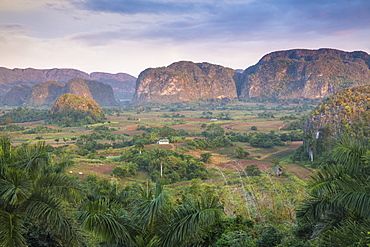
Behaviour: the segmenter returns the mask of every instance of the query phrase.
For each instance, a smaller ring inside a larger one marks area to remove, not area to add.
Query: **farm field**
[[[277,134],[286,133],[280,129],[289,124],[289,121],[279,119],[284,116],[294,116],[299,117],[309,111],[296,111],[300,107],[292,104],[282,108],[275,104],[269,104],[246,103],[242,105],[248,110],[203,110],[189,111],[185,110],[175,111],[166,111],[155,108],[149,111],[123,111],[118,114],[120,116],[107,115],[107,121],[103,124],[78,127],[63,127],[46,125],[41,121],[22,123],[17,124],[27,129],[31,129],[41,126],[48,128],[54,132],[36,133],[28,134],[23,131],[2,131],[1,135],[7,135],[11,138],[13,145],[19,145],[24,142],[35,143],[41,140],[54,147],[66,147],[71,150],[78,150],[76,143],[82,136],[91,134],[96,126],[102,125],[113,130],[110,134],[121,140],[128,140],[145,132],[140,127],[150,128],[155,127],[161,128],[166,126],[178,130],[184,130],[191,135],[198,135],[205,130],[205,126],[212,124],[222,127],[226,133],[268,133],[273,132]],[[238,142],[234,144],[242,147],[251,154],[247,160],[242,160],[243,166],[263,162],[270,168],[272,159],[278,159],[284,162],[284,166],[297,166],[285,161],[302,143],[300,140],[291,142],[286,142],[284,146],[276,146],[269,148],[254,148],[247,143]],[[222,167],[227,163],[236,161],[233,155],[234,147],[219,148],[210,150],[181,150],[187,144],[182,140],[175,143],[161,145],[157,144],[145,144],[147,150],[162,149],[178,151],[199,158],[202,153],[211,152],[213,156],[208,165]],[[81,172],[86,176],[90,174],[96,174],[100,177],[109,178],[115,165],[109,159],[88,161],[75,156],[75,166],[70,169],[76,173]],[[114,149],[110,148],[106,150],[98,150],[98,153],[106,157],[117,156],[122,152],[123,148]],[[298,176],[297,169],[286,169],[302,179],[308,178],[310,171],[306,169],[300,171]],[[112,143],[114,140],[100,139],[97,143]],[[266,112],[274,116],[269,118],[259,116]],[[254,125],[258,130],[251,130]],[[195,138],[189,136],[182,139]],[[225,120],[221,118],[227,116]]]

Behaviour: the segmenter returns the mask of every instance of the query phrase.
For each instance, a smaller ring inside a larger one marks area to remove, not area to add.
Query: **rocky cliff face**
[[[240,98],[256,98],[263,97],[271,99],[285,99],[302,98],[313,99],[326,97],[341,89],[370,83],[370,58],[367,53],[358,51],[354,52],[347,52],[331,49],[308,50],[300,49],[292,50],[274,52],[266,55],[255,65],[248,68],[244,71],[239,82],[237,82],[238,93]]]
[[[15,86],[3,96],[3,103],[12,106],[19,106],[24,104],[37,107],[40,106],[51,106],[57,98],[64,94],[69,93],[79,97],[89,98],[94,100],[103,106],[114,106],[118,104],[114,97],[111,86],[97,81],[92,81],[79,78],[75,78],[66,83],[59,83],[55,81],[50,81],[37,84],[31,87],[26,85],[19,85]]]
[[[96,80],[109,85],[113,88],[115,95],[117,99],[130,99],[135,91],[135,86],[136,78],[130,75],[124,73],[110,74],[111,73],[94,72],[90,74],[74,69],[35,69],[31,68],[25,69],[8,69],[0,66],[0,95],[3,95],[10,90],[13,86],[21,84],[31,86],[48,81],[56,81],[64,84],[74,78],[82,78],[88,80]]]
[[[133,98],[132,103],[136,104],[155,103],[168,103],[217,99],[227,99],[231,100],[237,97],[234,79],[235,71],[232,69],[207,63],[196,63],[184,61],[174,63],[167,67],[145,69],[139,76],[136,86],[136,90]]]

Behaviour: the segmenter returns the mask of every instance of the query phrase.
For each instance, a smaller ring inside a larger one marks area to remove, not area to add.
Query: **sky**
[[[331,48],[347,51],[356,51],[360,50],[370,53],[370,0],[0,0],[0,67],[12,68],[35,68],[39,69],[60,68],[71,68],[89,72],[127,73],[136,77],[145,69],[166,66],[178,61],[208,62],[236,69],[244,69],[255,64],[265,55],[275,51],[301,48],[306,49]]]

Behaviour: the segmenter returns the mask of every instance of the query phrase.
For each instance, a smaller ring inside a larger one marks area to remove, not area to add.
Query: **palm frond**
[[[369,221],[359,222],[351,220],[346,220],[341,223],[338,227],[334,227],[333,229],[326,232],[322,234],[322,238],[320,240],[320,246],[368,246],[370,243],[369,235],[370,223]]]
[[[76,232],[69,221],[68,217],[63,213],[64,211],[62,201],[59,199],[54,197],[47,193],[34,193],[28,200],[26,204],[22,205],[18,210],[26,215],[30,218],[38,221],[43,223],[48,226],[48,228],[61,234],[64,240],[70,242],[74,242],[78,241]]]
[[[32,182],[28,178],[26,172],[9,168],[5,174],[5,178],[0,180],[0,198],[4,200],[11,205],[21,204],[29,198],[32,194],[32,188],[33,190]]]
[[[306,200],[302,203],[297,211],[297,217],[305,220],[309,222],[315,222],[324,221],[333,214],[339,215],[343,215],[344,216],[346,212],[344,208],[332,202],[331,202],[328,197],[325,201],[321,198],[311,198],[307,200]]]
[[[146,190],[142,188],[140,192],[140,197],[132,202],[135,204],[133,206],[135,214],[137,215],[141,225],[146,228],[153,230],[155,225],[158,220],[162,222],[166,221],[172,208],[172,203],[170,195],[165,191],[163,186],[160,181],[158,181],[155,188],[150,188]]]
[[[26,171],[32,178],[36,178],[40,177],[44,169],[52,164],[51,157],[50,153],[46,150],[45,146],[45,142],[39,142],[38,144],[28,145],[24,145],[20,146],[15,149],[15,156],[18,157],[17,168]]]
[[[100,200],[90,201],[83,205],[77,215],[77,219],[81,222],[81,227],[86,230],[92,232],[103,240],[116,244],[126,244],[128,247],[132,242],[131,236],[124,225],[123,225],[115,218],[110,209],[109,201],[105,199],[98,199]]]
[[[10,138],[3,136],[1,136],[0,139],[0,178],[3,177],[9,165],[13,163],[12,160],[12,148]]]
[[[12,214],[8,212],[1,210],[0,211],[0,247],[19,247],[26,246],[26,241],[22,235],[23,229],[22,230],[23,225],[22,222],[24,221],[16,214]]]
[[[168,230],[162,240],[161,246],[172,246],[176,245],[183,246],[188,246],[196,243],[205,230],[220,220],[223,213],[223,206],[219,202],[218,198],[214,196],[206,196],[199,199],[201,200],[189,200],[185,201],[182,207],[178,210],[174,219],[173,220],[171,225],[169,225]]]
[[[342,164],[346,166],[347,174],[352,174],[361,172],[363,168],[363,158],[367,151],[368,151],[368,147],[363,143],[355,138],[348,136],[344,136],[339,139],[338,143],[331,152],[331,154],[334,159],[338,164]]]
[[[350,210],[355,212],[361,216],[365,218],[370,219],[370,211],[369,207],[370,203],[370,195],[367,193],[356,192],[354,191],[355,192],[350,192],[342,193],[337,195],[333,198],[333,202],[343,205],[346,205],[346,208]]]
[[[35,191],[47,191],[53,194],[53,196],[62,198],[68,201],[76,201],[81,198],[81,194],[83,187],[80,181],[74,177],[69,176],[65,174],[55,173],[51,173],[43,176],[38,179],[35,185]]]

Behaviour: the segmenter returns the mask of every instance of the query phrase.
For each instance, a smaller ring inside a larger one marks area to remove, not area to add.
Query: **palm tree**
[[[12,146],[9,138],[1,137],[0,140],[0,246],[26,246],[26,240],[24,236],[27,232],[25,222],[29,220],[37,224],[45,227],[47,231],[59,233],[63,243],[70,246],[75,246],[78,242],[78,237],[76,232],[72,226],[64,207],[68,201],[77,201],[81,189],[80,184],[77,180],[63,173],[59,172],[55,169],[50,155],[45,148],[45,143],[40,143],[33,145],[22,145],[16,148]],[[59,171],[64,170],[59,167]]]
[[[192,246],[198,244],[204,234],[214,225],[220,222],[223,211],[223,207],[220,203],[218,197],[211,195],[204,195],[199,198],[192,198],[188,197],[184,199],[183,203],[180,207],[176,209],[174,214],[169,224],[165,225],[165,230],[162,230],[163,235],[161,237],[160,246]]]
[[[141,237],[146,241],[144,242],[148,244],[154,241],[157,241],[157,236],[155,236],[159,234],[159,227],[162,225],[168,225],[170,217],[173,211],[173,206],[172,199],[164,188],[161,180],[158,180],[155,187],[151,188],[149,187],[145,189],[142,186],[137,188],[137,196],[135,196],[136,199],[132,200],[131,206],[134,208],[133,210],[136,220],[141,228],[145,234],[142,234]]]
[[[113,201],[108,198],[98,198],[100,199],[90,200],[86,201],[80,208],[77,214],[77,219],[80,221],[82,229],[92,232],[95,236],[99,237],[101,241],[103,241],[111,246],[133,246],[133,240],[130,234],[129,227],[130,224],[127,225],[126,222],[130,222],[128,213],[123,209],[119,203]]]
[[[83,145],[86,145],[86,142],[88,138],[88,137],[89,136],[84,134],[79,137],[79,138],[82,142]]]
[[[154,154],[155,158],[154,158],[153,162],[158,163],[159,163],[160,167],[160,176],[162,179],[163,175],[163,162],[166,161],[167,157],[168,157],[168,153],[164,150],[160,149],[154,149]]]
[[[370,160],[369,153],[370,149],[367,144],[359,141],[355,138],[347,136],[343,136],[338,142],[332,152],[332,156],[335,162],[332,164],[326,164],[322,170],[317,172],[312,178],[309,184],[311,198],[303,204],[298,213],[297,217],[316,223],[316,229],[315,234],[322,235],[323,241],[333,241],[333,238],[327,238],[335,232],[340,233],[344,238],[348,238],[348,230],[345,234],[348,225],[353,225],[370,226],[370,188],[369,184],[370,174],[369,162]],[[359,231],[355,236],[358,241],[362,241],[367,236]],[[330,229],[330,235],[326,234]],[[344,240],[338,240],[339,243]]]
[[[131,246],[140,247],[161,246],[165,247],[174,246],[188,246],[198,243],[203,233],[212,225],[218,222],[224,210],[216,197],[206,196],[199,198],[201,199],[186,198],[180,206],[176,207],[160,180],[157,182],[155,187],[150,187],[148,183],[145,189],[142,185],[131,185],[128,189],[124,189],[115,196],[105,197],[97,197],[84,203],[81,207],[77,217],[80,222],[83,229],[91,232],[110,246]]]
[[[145,148],[145,146],[143,142],[138,142],[135,144],[135,148],[140,151],[139,152],[141,155],[142,152]]]

